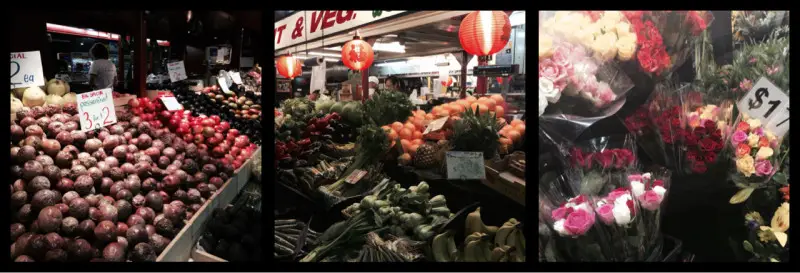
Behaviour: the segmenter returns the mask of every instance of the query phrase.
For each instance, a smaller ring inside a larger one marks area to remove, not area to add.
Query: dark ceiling
[[[277,22],[289,16],[295,12],[294,10],[277,10],[275,11],[274,12],[274,21]]]

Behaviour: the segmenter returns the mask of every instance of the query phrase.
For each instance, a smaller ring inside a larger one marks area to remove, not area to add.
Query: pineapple
[[[498,152],[499,138],[499,132],[501,125],[494,114],[484,113],[475,113],[471,109],[467,109],[463,115],[461,120],[456,121],[453,127],[454,134],[452,138],[452,150],[459,151],[470,151],[483,152],[486,159],[492,158]]]
[[[426,143],[421,145],[420,145],[418,149],[414,158],[414,165],[419,168],[423,168],[423,169],[432,167],[436,165],[435,158],[436,153],[437,149],[432,145]]]

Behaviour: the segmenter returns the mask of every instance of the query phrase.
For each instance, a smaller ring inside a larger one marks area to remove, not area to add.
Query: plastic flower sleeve
[[[671,172],[663,167],[656,166],[649,169],[648,172],[639,173],[633,172],[628,175],[627,180],[633,196],[637,201],[641,209],[640,214],[644,232],[644,245],[648,254],[656,249],[660,249],[661,239],[660,227],[661,225],[661,211],[665,207],[666,201],[670,187],[671,176]]]
[[[597,195],[625,185],[625,176],[628,171],[636,167],[638,163],[636,156],[636,146],[632,137],[628,134],[623,135],[604,136],[577,143],[568,147],[561,149],[569,153],[565,155],[565,173],[571,181],[580,181],[579,188],[574,189],[575,192],[588,195]]]
[[[681,146],[681,152],[683,156],[681,172],[688,174],[703,174],[712,169],[726,167],[720,164],[725,140],[730,132],[731,117],[734,105],[733,101],[726,98],[717,98],[696,90],[693,86],[683,93],[683,126],[679,133],[683,136],[683,142]]]
[[[593,206],[587,197],[582,195],[571,198],[567,198],[559,193],[540,191],[539,198],[539,209],[540,217],[548,227],[555,244],[553,249],[563,261],[583,261],[590,262],[609,261],[612,254],[607,247],[609,242],[605,233],[601,231],[596,222],[596,216]]]
[[[639,204],[638,200],[634,197],[628,186],[617,188],[600,196],[593,198],[595,209],[599,223],[608,234],[611,244],[609,246],[614,254],[614,260],[619,261],[640,261],[644,260],[646,255],[644,246],[645,238],[645,230],[641,221]]]
[[[732,129],[733,131],[726,144],[729,148],[730,154],[729,158],[733,163],[735,167],[730,169],[729,174],[730,179],[740,188],[758,188],[763,187],[778,170],[780,165],[780,160],[779,156],[781,139],[779,139],[770,131],[765,128],[763,122],[759,119],[755,118],[751,118],[745,113],[741,113]]]

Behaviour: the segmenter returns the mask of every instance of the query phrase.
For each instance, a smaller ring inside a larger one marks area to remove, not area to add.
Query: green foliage
[[[370,120],[376,125],[380,126],[390,124],[397,121],[403,122],[410,116],[413,109],[413,106],[408,96],[403,93],[395,91],[386,91],[374,94],[372,98],[366,101],[363,108],[364,110],[365,118]]]
[[[482,113],[476,114],[471,108],[467,108],[461,119],[456,121],[453,126],[453,132],[452,143],[454,151],[470,151],[483,152],[485,158],[489,158],[493,157],[499,145],[499,137],[498,132],[501,126],[498,122],[495,114]]]

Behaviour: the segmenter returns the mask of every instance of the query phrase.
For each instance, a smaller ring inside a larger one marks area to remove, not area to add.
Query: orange
[[[413,131],[411,132],[416,131],[416,126],[412,123],[413,121],[414,120],[407,122],[404,124],[404,127],[412,130]]]
[[[504,117],[505,111],[503,107],[501,106],[496,106],[495,109],[494,109],[497,114],[498,117]]]
[[[449,116],[450,115],[450,111],[448,110],[442,110],[440,111],[438,116],[443,117]]]
[[[457,103],[456,103],[451,106],[451,114],[454,115],[458,115],[464,112],[465,108],[466,108],[463,104]]]
[[[424,124],[422,119],[417,119],[413,121],[413,125],[414,125],[416,129],[415,131],[420,131],[424,129]]]
[[[524,122],[523,121],[518,119],[515,119],[511,121],[511,126],[515,126],[520,124],[524,124]]]
[[[411,116],[409,116],[406,121],[406,123],[412,122],[413,120],[413,115]]]
[[[393,141],[397,139],[398,135],[396,131],[392,129],[391,128],[388,135],[389,139]]]
[[[419,146],[419,144],[411,144],[407,152],[411,154],[411,155],[415,155],[417,150]]]
[[[431,113],[427,113],[429,114],[426,114],[425,119],[428,120],[433,120],[435,116]]]
[[[521,139],[521,135],[518,131],[511,129],[513,130],[509,130],[507,134],[511,139],[512,141],[516,143],[517,142]]]
[[[519,124],[516,126],[514,126],[514,129],[520,133],[522,135],[524,135],[525,134],[526,126],[525,124]]]
[[[390,126],[387,126],[385,125],[381,127],[382,129],[388,133],[388,131],[392,129]]]
[[[477,99],[473,96],[468,96],[466,99],[469,103],[473,103],[477,101]]]
[[[415,139],[411,142],[415,145],[419,145],[423,144],[423,140],[421,138],[417,138]]]
[[[506,144],[513,144],[512,140],[505,137],[501,137],[499,140],[499,144],[500,143],[505,145]]]
[[[482,105],[479,103],[476,102],[471,104],[471,108],[474,113],[478,113],[478,111],[482,110],[486,110],[486,108]],[[480,109],[477,108],[480,107]]]
[[[503,127],[502,130],[508,131],[509,130],[513,129],[513,126],[509,125],[507,125]]]
[[[400,134],[399,135],[401,139],[406,139],[411,140],[413,137],[413,131],[407,128],[403,128],[400,132]]]
[[[423,135],[421,131],[414,131],[413,134],[413,139],[416,140],[422,139]]]
[[[409,147],[410,147],[411,143],[412,142],[406,139],[401,139],[401,144],[405,152]]]
[[[393,122],[391,126],[394,131],[399,132],[404,128],[404,127],[403,123],[397,122]]]
[[[497,119],[498,123],[502,126],[506,125],[506,120],[503,118],[501,117]]]
[[[481,103],[485,104],[487,107],[487,109],[495,109],[496,104],[494,100],[484,97],[480,97],[482,98],[478,99],[478,102]]]
[[[504,99],[502,95],[498,94],[494,94],[490,96],[490,99],[494,100],[497,105],[502,104],[504,103]]]

